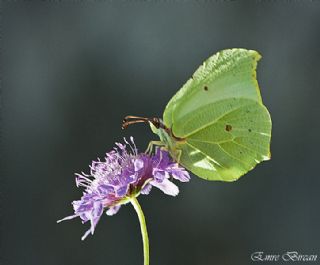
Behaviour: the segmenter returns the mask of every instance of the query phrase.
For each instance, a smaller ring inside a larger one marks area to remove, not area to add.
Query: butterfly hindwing
[[[271,123],[269,114],[265,107],[256,102],[252,101],[251,104],[243,105],[234,111],[230,112],[189,136],[183,144],[177,146],[182,152],[180,163],[198,176],[205,179],[211,180],[234,181],[247,172],[252,169],[260,162],[270,158],[270,149]]]

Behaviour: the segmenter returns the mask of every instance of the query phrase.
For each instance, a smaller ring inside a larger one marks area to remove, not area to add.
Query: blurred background
[[[143,259],[139,225],[135,212],[130,205],[123,207],[115,217],[102,216],[94,235],[82,242],[80,238],[87,229],[89,224],[82,225],[79,218],[56,225],[56,220],[73,213],[71,202],[81,197],[82,191],[74,186],[74,172],[87,171],[92,160],[102,156],[114,146],[114,142],[133,135],[140,150],[144,150],[150,140],[157,138],[146,125],[137,125],[121,131],[121,121],[126,114],[161,117],[166,103],[207,57],[222,49],[240,47],[258,50],[263,57],[258,66],[258,78],[264,103],[270,111],[273,121],[272,160],[262,164],[235,183],[208,182],[193,176],[190,183],[180,184],[180,195],[174,198],[165,195],[155,188],[149,196],[140,196],[140,202],[146,215],[150,239],[152,265],[182,264],[187,265],[245,265],[251,263],[250,256],[255,250],[277,255],[290,250],[305,254],[320,254],[319,172],[320,54],[320,3],[311,1],[283,2],[253,2],[248,5],[233,1],[166,2],[135,2],[89,1],[85,3],[31,2],[3,3],[2,130],[2,161],[1,184],[2,193],[1,226],[1,264],[20,265],[100,264],[111,265],[142,264]]]

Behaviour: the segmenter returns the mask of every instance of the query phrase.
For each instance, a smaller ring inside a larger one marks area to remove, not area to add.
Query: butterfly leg
[[[165,146],[165,144],[163,142],[159,141],[150,141],[146,150],[145,153],[150,154],[152,153],[154,146]]]

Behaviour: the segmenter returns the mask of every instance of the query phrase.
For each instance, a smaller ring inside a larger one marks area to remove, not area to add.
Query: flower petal
[[[119,187],[116,191],[116,196],[118,197],[122,197],[126,195],[128,191],[129,187],[129,185],[124,185],[126,186]]]
[[[102,184],[101,186],[100,184],[97,188],[98,192],[103,195],[107,195],[108,194],[116,192],[114,191],[114,187],[110,185]]]
[[[178,195],[179,191],[178,187],[173,183],[167,179],[164,179],[163,182],[160,183],[154,180],[150,182],[150,184],[158,188],[164,192],[165,194],[169,195],[174,196]]]
[[[59,223],[66,220],[70,220],[75,218],[79,216],[76,214],[74,215],[68,216],[62,219],[55,221],[58,223]]]
[[[142,159],[135,159],[134,162],[134,168],[135,172],[136,172],[143,168],[144,167],[144,163]]]
[[[120,205],[116,205],[111,207],[106,211],[106,213],[109,217],[110,216],[114,215],[118,212],[121,207]]]
[[[100,218],[101,214],[102,216],[103,210],[103,206],[101,202],[102,201],[96,201],[95,200],[93,209],[92,213],[94,217],[96,217]]]
[[[91,231],[91,227],[90,230],[89,228],[81,238],[82,241],[86,239],[86,238],[90,233]]]
[[[147,195],[151,192],[152,186],[152,185],[148,183],[145,185],[144,186],[141,190],[141,194],[146,195]]]
[[[171,172],[172,177],[182,182],[188,182],[190,180],[190,176],[188,172],[182,168],[174,168]]]
[[[154,169],[153,172],[154,179],[158,181],[159,182],[163,182],[164,179],[169,178],[169,173],[167,171],[156,169]]]

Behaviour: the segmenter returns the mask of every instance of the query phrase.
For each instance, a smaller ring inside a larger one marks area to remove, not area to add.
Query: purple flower
[[[131,197],[137,197],[140,193],[145,195],[149,194],[153,186],[158,188],[168,195],[175,196],[179,193],[179,189],[169,178],[173,178],[185,183],[190,180],[189,172],[172,161],[167,151],[157,148],[154,155],[150,155],[143,153],[139,153],[131,136],[132,145],[124,139],[126,144],[116,143],[117,146],[111,152],[107,153],[104,161],[93,161],[90,167],[90,174],[76,174],[76,183],[77,187],[81,186],[85,188],[83,195],[80,200],[73,201],[74,215],[66,217],[58,221],[59,222],[77,217],[81,217],[82,223],[90,222],[90,229],[82,236],[83,241],[90,233],[93,234],[96,226],[104,210],[107,209],[106,214],[111,216],[118,212],[122,204],[128,203]],[[126,150],[129,145],[130,151]]]

